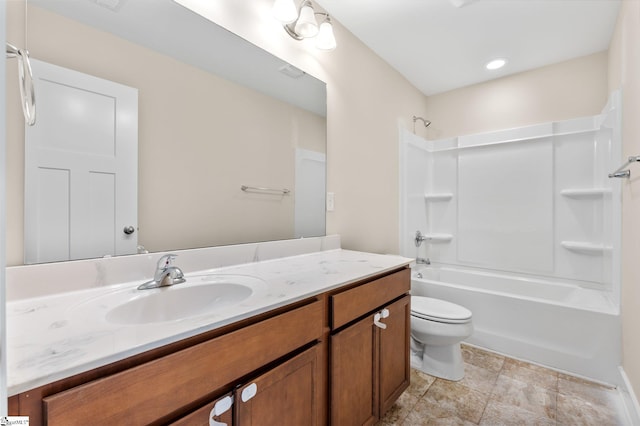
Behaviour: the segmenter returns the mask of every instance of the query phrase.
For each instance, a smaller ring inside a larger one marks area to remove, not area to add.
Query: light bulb
[[[325,50],[329,51],[335,49],[337,44],[333,31],[332,25],[328,17],[320,26],[318,34],[316,38],[316,47],[321,50]]]
[[[275,18],[284,24],[292,23],[297,19],[298,15],[294,0],[275,0],[272,7],[272,13]]]
[[[315,13],[312,7],[310,2],[306,1],[300,12],[300,15],[295,26],[295,32],[302,37],[307,38],[315,36],[318,32],[318,27],[317,23],[315,19]]]
[[[507,62],[504,58],[498,58],[493,60],[486,64],[486,69],[491,70],[496,70],[503,67],[506,63]]]

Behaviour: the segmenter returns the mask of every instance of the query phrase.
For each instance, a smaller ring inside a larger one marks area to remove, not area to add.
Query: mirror
[[[27,0],[26,45],[32,58],[137,89],[138,103],[137,221],[135,225],[137,244],[152,252],[313,236],[325,235],[326,97],[325,84],[170,0],[123,0],[117,1],[85,0]],[[11,186],[8,196],[8,265],[23,264],[24,201],[22,192],[24,128],[15,109],[21,104],[9,92],[7,103],[9,155],[16,155],[20,161],[9,161],[7,175]],[[257,188],[288,189],[289,193],[259,190],[240,190],[243,185]],[[9,14],[20,6],[10,1]]]

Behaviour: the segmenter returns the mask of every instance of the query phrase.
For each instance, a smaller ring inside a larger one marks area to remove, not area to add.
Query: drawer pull
[[[231,396],[226,396],[216,402],[211,412],[212,416],[220,416],[231,408],[233,404],[233,397]]]
[[[209,418],[209,426],[230,426],[226,423],[218,421],[219,417],[226,412],[232,407],[233,403],[233,396],[226,396],[216,402],[210,413]]]
[[[387,327],[387,325],[381,322],[382,314],[383,313],[379,312],[374,315],[374,324],[378,327],[382,329],[386,329]]]
[[[246,402],[251,399],[256,395],[257,391],[257,387],[256,383],[252,383],[252,384],[243,389],[241,395],[242,402]]]

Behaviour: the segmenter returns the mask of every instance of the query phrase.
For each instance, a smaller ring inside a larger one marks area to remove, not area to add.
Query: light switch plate
[[[332,192],[327,192],[326,207],[327,211],[332,212],[330,211],[334,211],[335,205],[335,194]]]

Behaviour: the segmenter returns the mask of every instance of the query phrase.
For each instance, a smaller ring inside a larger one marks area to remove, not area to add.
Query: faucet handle
[[[160,257],[160,258],[157,263],[157,269],[160,270],[165,270],[169,267],[171,266],[172,262],[178,255],[174,254],[167,254]]]

